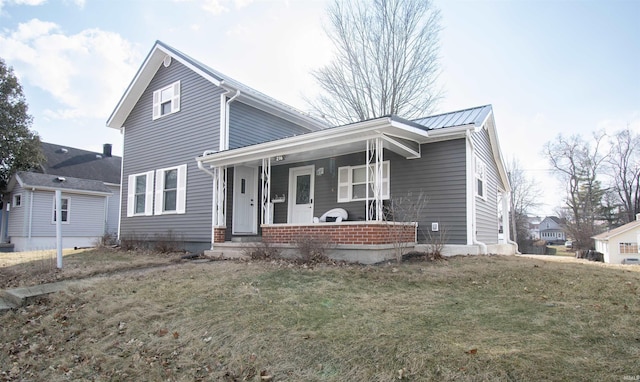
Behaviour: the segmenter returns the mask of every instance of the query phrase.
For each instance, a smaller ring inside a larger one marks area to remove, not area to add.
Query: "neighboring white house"
[[[552,216],[547,216],[540,222],[539,227],[539,235],[540,239],[544,240],[551,243],[560,244],[566,240],[566,236],[564,231],[562,227],[562,222],[558,217]]]
[[[640,214],[636,214],[636,220],[617,228],[600,234],[593,237],[595,241],[595,249],[604,254],[604,259],[605,263],[622,264],[625,259],[631,258],[636,259],[640,258],[638,250],[638,243],[640,240]]]
[[[20,171],[13,175],[3,193],[3,206],[0,215],[0,250],[7,252],[14,251],[19,252],[24,251],[52,249],[56,247],[55,190],[62,190],[62,225],[63,247],[68,248],[92,246],[106,234],[116,235],[118,227],[120,196],[120,179],[121,157],[111,156],[111,144],[105,144],[102,152],[93,152],[60,145],[42,142],[42,150],[46,161],[39,167],[30,171]]]

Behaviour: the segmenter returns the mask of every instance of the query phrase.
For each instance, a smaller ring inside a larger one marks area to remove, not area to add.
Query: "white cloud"
[[[213,15],[217,15],[230,11],[229,6],[232,2],[237,10],[245,7],[253,3],[253,0],[173,0],[179,2],[192,2],[199,3],[201,8],[207,12],[211,13]]]
[[[72,35],[65,35],[58,25],[34,19],[26,23],[19,24],[15,31],[0,32],[0,48],[7,63],[14,67],[22,82],[41,89],[50,94],[57,103],[46,109],[44,114],[50,118],[63,119],[85,117],[106,119],[117,102],[141,61],[140,56],[131,44],[118,34],[97,29],[88,29]]]

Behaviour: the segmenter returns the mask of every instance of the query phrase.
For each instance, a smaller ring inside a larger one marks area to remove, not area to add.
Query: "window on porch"
[[[369,198],[373,198],[374,194],[373,187],[375,183],[375,179],[370,177],[367,183],[367,165],[359,166],[346,166],[338,168],[338,189],[337,202],[363,201],[366,200],[367,186],[369,189]],[[390,176],[389,161],[383,161],[382,166],[381,195],[383,200],[388,200],[390,196]],[[373,174],[373,165],[370,165],[369,172]]]

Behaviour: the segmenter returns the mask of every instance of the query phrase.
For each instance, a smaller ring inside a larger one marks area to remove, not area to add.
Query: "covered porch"
[[[262,240],[281,245],[294,245],[298,238],[311,235],[321,236],[337,246],[374,246],[391,247],[399,241],[413,244],[417,242],[417,222],[392,221],[386,215],[385,203],[389,198],[389,164],[384,152],[407,159],[421,158],[420,144],[428,138],[427,130],[410,122],[386,117],[227,151],[209,153],[197,158],[199,168],[213,177],[212,202],[212,250],[240,246],[242,242]],[[349,209],[349,216],[342,222],[317,222],[319,217],[328,210],[342,207]]]

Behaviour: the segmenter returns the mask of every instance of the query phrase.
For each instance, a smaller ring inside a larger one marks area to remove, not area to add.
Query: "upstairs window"
[[[153,92],[153,120],[157,119],[166,115],[174,113],[180,110],[180,81],[177,81],[172,84],[163,88]]]
[[[476,196],[486,199],[486,166],[484,162],[480,158],[476,156],[474,161],[475,163],[475,186]]]
[[[69,221],[69,204],[70,206],[69,198],[61,198],[61,222],[64,223],[68,223]],[[56,211],[56,199],[54,195],[53,206],[53,216],[52,223],[55,223],[57,221],[56,216],[57,218]]]

